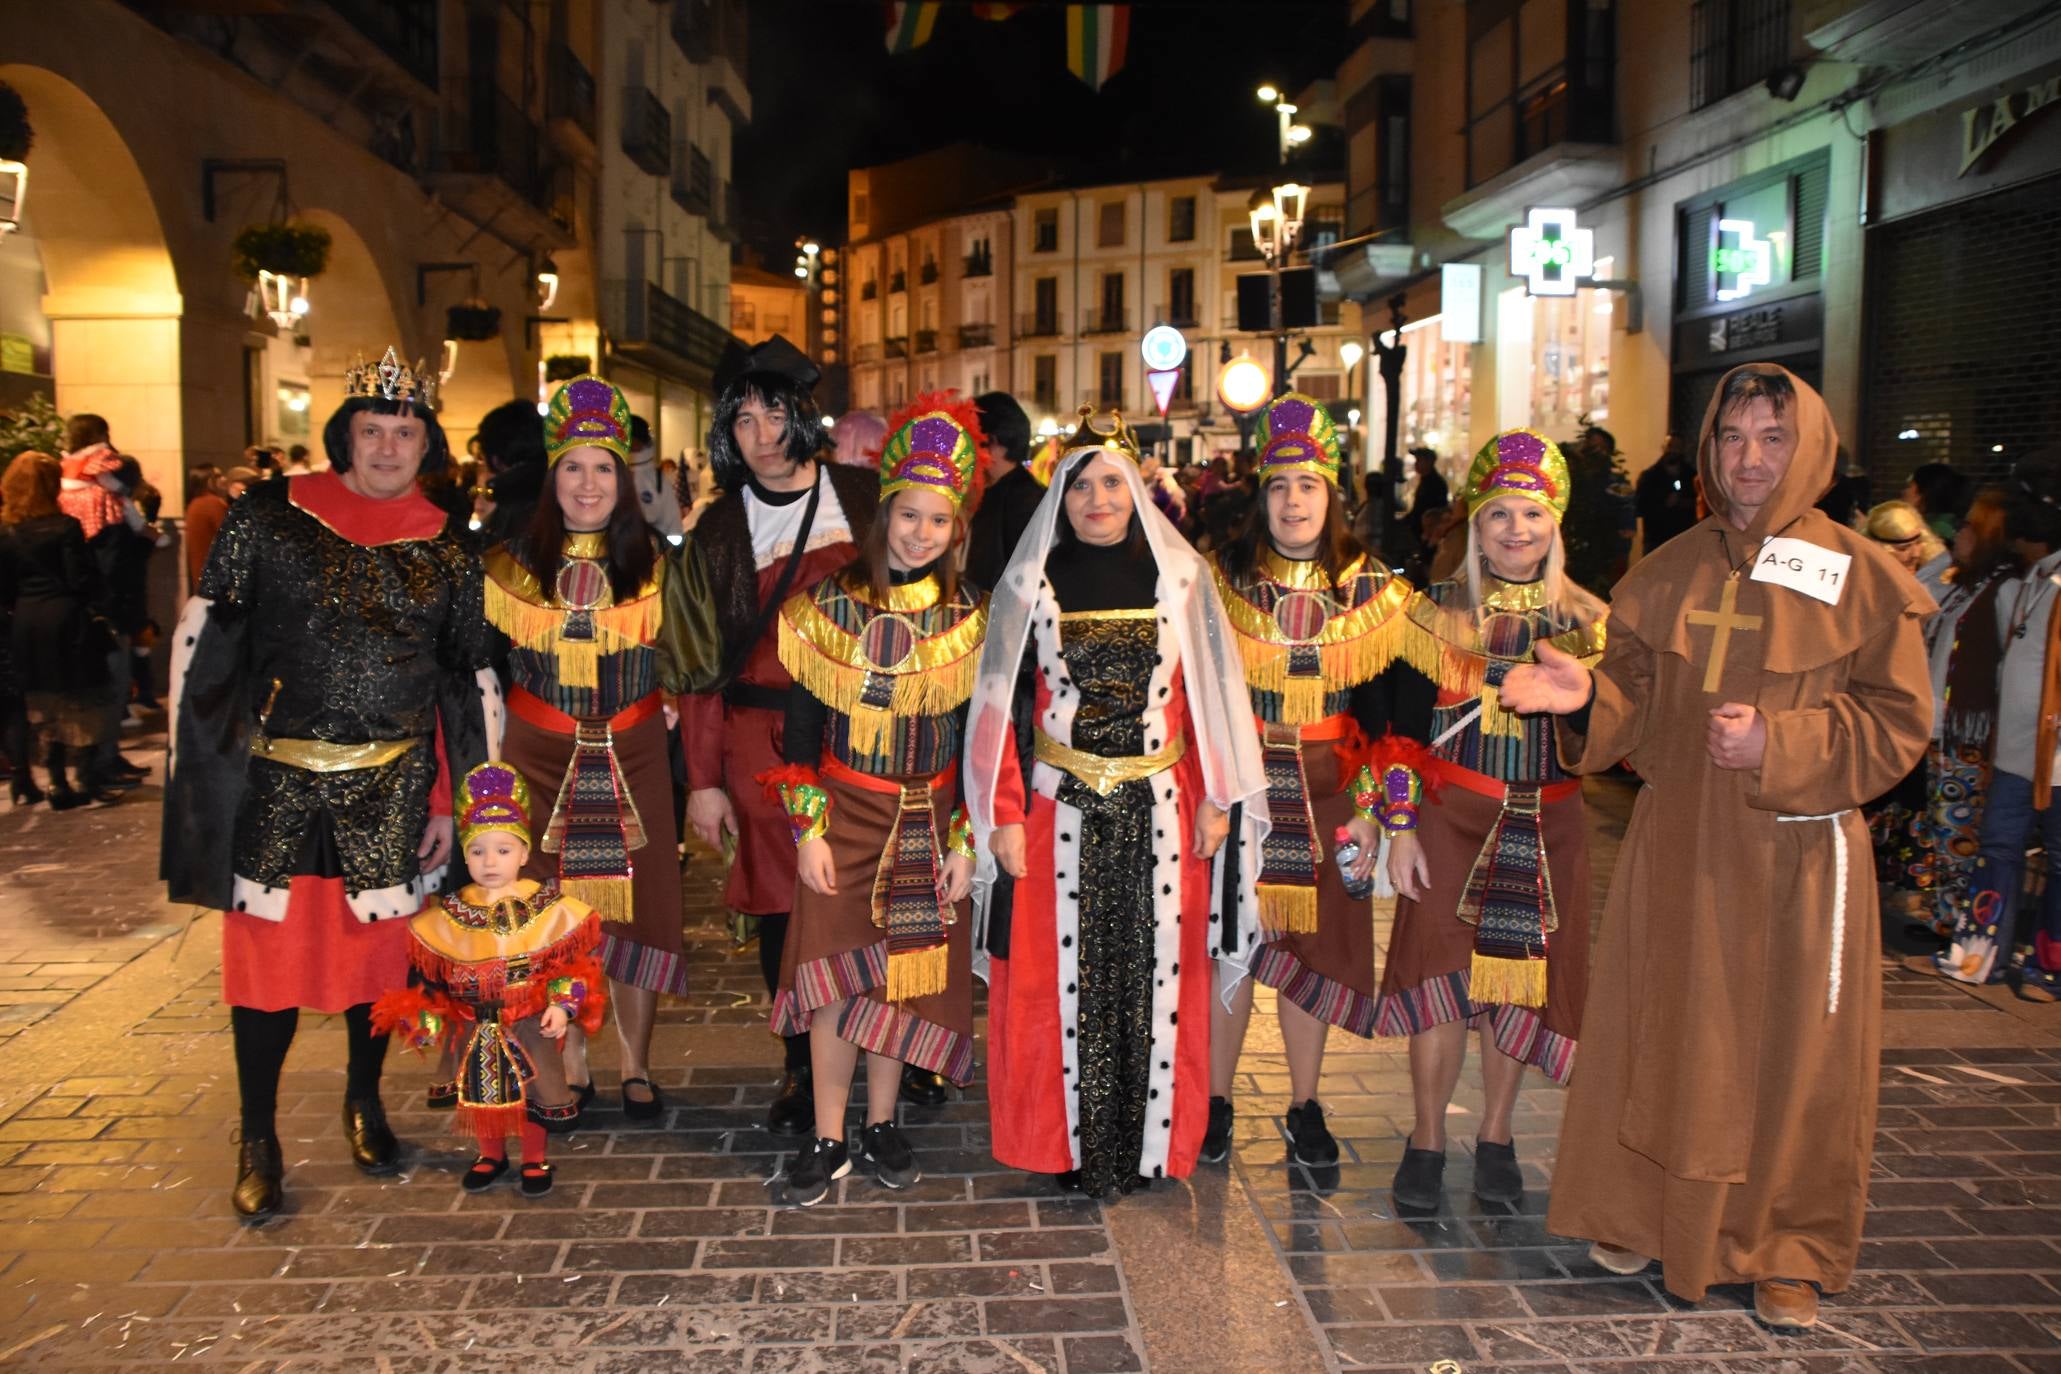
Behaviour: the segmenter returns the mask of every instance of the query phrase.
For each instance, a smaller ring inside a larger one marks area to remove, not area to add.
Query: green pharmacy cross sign
[[[1582,281],[1592,276],[1594,263],[1593,231],[1576,223],[1576,212],[1570,209],[1532,208],[1525,223],[1509,230],[1509,270],[1512,276],[1523,279],[1530,295],[1573,296]]]
[[[1720,218],[1715,225],[1710,260],[1715,300],[1732,301],[1745,298],[1757,290],[1771,285],[1773,280],[1773,254],[1769,240],[1755,236],[1753,221]]]

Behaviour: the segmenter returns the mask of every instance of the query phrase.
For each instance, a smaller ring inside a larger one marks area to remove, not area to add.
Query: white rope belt
[[[1819,815],[1779,815],[1776,820],[1782,823],[1831,822],[1835,848],[1835,883],[1832,904],[1832,942],[1828,986],[1828,1015],[1837,1013],[1841,988],[1845,915],[1847,904],[1849,876],[1849,862],[1846,839],[1840,821],[1850,810]]]

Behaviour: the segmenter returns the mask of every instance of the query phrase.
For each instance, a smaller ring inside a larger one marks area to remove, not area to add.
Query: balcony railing
[[[567,120],[580,130],[590,143],[597,141],[597,91],[593,76],[571,49],[562,44],[552,44],[548,55],[547,112],[550,118]]]
[[[903,359],[908,357],[908,340],[906,336],[890,337],[885,340],[885,356],[892,359]]]
[[[622,151],[640,168],[653,176],[664,176],[670,171],[672,163],[670,116],[664,104],[647,87],[632,85],[623,89]]]
[[[1018,332],[1020,336],[1028,338],[1055,337],[1061,332],[1056,314],[1033,313],[1021,316]]]
[[[965,323],[958,327],[958,344],[961,349],[970,349],[992,347],[994,343],[994,328],[993,323]]]
[[[939,275],[938,264],[933,260],[924,262],[919,269],[919,285],[931,285],[937,282]]]
[[[865,301],[871,301],[877,299],[879,293],[877,280],[868,280],[861,284],[860,293],[860,300]]]
[[[938,332],[934,329],[921,329],[915,332],[914,351],[919,354],[931,353],[937,351],[938,343]]]
[[[889,293],[898,293],[906,291],[906,273],[900,269],[890,273],[888,288]]]
[[[331,9],[390,56],[411,75],[432,91],[440,87],[438,32],[438,5],[412,0],[329,0]]]
[[[987,253],[975,253],[964,256],[962,277],[971,278],[992,276],[993,271],[992,256]]]
[[[717,238],[733,244],[740,241],[741,233],[737,205],[736,188],[734,183],[725,181],[718,184],[710,216],[709,229]]]
[[[711,213],[713,206],[713,175],[711,159],[698,148],[683,140],[676,143],[672,167],[671,196],[679,206],[690,213],[705,216]]]
[[[1606,58],[1592,59],[1573,71],[1566,61],[1556,65],[1471,121],[1466,129],[1466,183],[1471,188],[1562,142],[1608,144],[1615,139],[1610,60]]]
[[[673,0],[670,19],[670,30],[673,38],[689,61],[698,65],[709,61],[714,52],[716,21],[714,0]]]
[[[657,347],[696,367],[712,371],[721,362],[732,335],[720,325],[649,281],[616,279],[605,284],[606,320],[619,344]]]
[[[1081,331],[1083,335],[1095,335],[1125,333],[1129,331],[1129,316],[1126,310],[1119,308],[1105,308],[1089,312],[1082,324]]]
[[[1198,327],[1199,323],[1195,306],[1191,303],[1177,303],[1168,310],[1165,322],[1178,328],[1189,329]]]
[[[495,176],[532,205],[548,210],[551,198],[548,179],[541,161],[539,130],[531,117],[498,89],[475,92],[465,137],[455,145],[441,148],[434,162],[438,172]]]
[[[876,341],[857,344],[855,351],[855,361],[859,364],[877,364],[882,360],[883,354],[882,344]]]

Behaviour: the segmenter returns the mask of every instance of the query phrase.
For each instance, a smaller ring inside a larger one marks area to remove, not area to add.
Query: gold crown
[[[1075,452],[1093,448],[1116,451],[1136,463],[1140,458],[1140,448],[1134,436],[1118,410],[1112,408],[1104,412],[1089,403],[1079,406],[1077,424],[1066,444],[1061,460]]]
[[[420,358],[412,369],[400,361],[391,345],[377,364],[368,364],[361,352],[344,377],[346,395],[395,401],[402,400],[412,401],[433,412],[437,407],[438,376],[427,370]]]

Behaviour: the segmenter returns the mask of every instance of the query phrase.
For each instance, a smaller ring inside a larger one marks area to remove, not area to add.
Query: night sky
[[[1276,164],[1275,117],[1253,94],[1264,80],[1289,89],[1335,72],[1344,50],[1348,6],[1344,0],[1179,0],[1133,5],[1126,62],[1099,95],[1071,76],[1065,64],[1064,4],[1040,4],[1003,22],[981,21],[963,4],[946,4],[929,43],[909,54],[892,56],[886,51],[884,7],[869,0],[752,0],[749,9],[753,122],[734,139],[734,175],[754,241],[781,267],[797,232],[840,242],[845,224],[845,173],[961,141],[1048,157],[1072,176],[1093,179],[1144,178],[1212,171],[1262,172]]]

